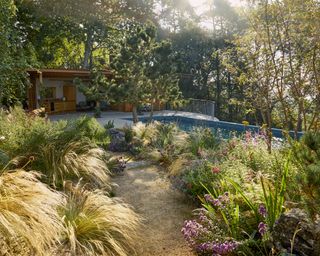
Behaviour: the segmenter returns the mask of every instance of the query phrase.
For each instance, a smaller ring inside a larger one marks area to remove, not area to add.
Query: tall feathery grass
[[[109,174],[110,174],[105,161],[104,162],[105,153],[102,149],[95,147],[88,142],[84,141],[73,141],[61,148],[53,144],[44,146],[35,160],[35,167],[44,174],[46,178],[46,182],[57,188],[62,188],[63,182],[65,180],[77,180],[81,178],[85,181],[90,183],[94,186],[101,188],[110,189]]]
[[[31,172],[26,172],[22,170],[17,170],[13,171],[6,171],[0,175],[0,235],[1,239],[0,248],[1,255],[47,255],[48,250],[56,243],[57,243],[63,228],[60,218],[56,210],[57,207],[62,200],[61,194],[50,189],[44,184],[38,181],[38,174]]]
[[[121,256],[132,255],[134,252],[134,245],[137,238],[137,232],[140,220],[137,214],[127,205],[115,198],[111,198],[105,195],[102,190],[89,191],[80,185],[74,186],[67,184],[66,189],[67,198],[64,206],[59,211],[63,218],[66,231],[63,237],[61,247],[59,251],[61,254],[82,255],[117,255]]]
[[[37,117],[29,117],[20,109],[14,108],[10,113],[0,112],[0,170],[6,168],[27,170],[10,171],[0,174],[0,255],[131,255],[134,251],[134,244],[140,221],[139,217],[130,207],[119,200],[108,196],[110,188],[109,171],[106,164],[107,157],[105,152],[101,147],[108,143],[107,133],[95,120],[85,117],[73,121],[53,122]],[[50,189],[48,185],[57,190],[63,190],[64,184],[68,184],[64,194]],[[86,182],[86,188],[79,185],[73,187],[72,183]],[[31,171],[36,169],[41,175]]]

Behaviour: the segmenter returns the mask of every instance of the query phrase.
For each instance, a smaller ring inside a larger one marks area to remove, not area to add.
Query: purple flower
[[[208,232],[207,228],[206,228],[195,220],[189,220],[184,222],[184,225],[181,231],[185,239],[192,248],[196,243],[196,240],[199,236],[203,234],[207,234]]]
[[[214,199],[213,198],[210,194],[206,194],[205,193],[204,198],[206,201],[211,203],[211,201],[212,203]]]
[[[199,244],[196,248],[196,251],[199,253],[212,253],[212,255],[216,255],[216,256],[220,255],[224,255],[228,254],[236,249],[239,245],[240,244],[236,241],[232,241],[218,242],[214,241],[212,242],[208,242]]]
[[[264,219],[267,215],[267,211],[264,205],[262,203],[259,207],[258,211],[260,215],[264,217]]]
[[[260,222],[258,226],[258,230],[259,232],[263,237],[266,233],[268,228],[266,224],[264,222]]]
[[[230,200],[229,197],[229,193],[227,192],[226,191],[223,195],[219,195],[217,199],[215,199],[209,194],[205,194],[204,196],[204,200],[205,198],[206,202],[210,203],[214,206],[219,207],[224,207],[228,204]]]

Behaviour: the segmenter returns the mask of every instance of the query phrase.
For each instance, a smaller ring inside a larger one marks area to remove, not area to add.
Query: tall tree
[[[21,32],[19,29],[16,17],[16,7],[13,0],[0,0],[0,60],[0,104],[11,105],[25,96],[27,80],[27,74],[25,69],[28,65],[28,47],[23,44]]]
[[[150,80],[146,74],[146,70],[149,64],[148,59],[149,54],[155,39],[155,28],[150,25],[143,25],[139,23],[129,21],[124,23],[122,28],[125,32],[125,33],[120,44],[120,52],[112,59],[111,66],[115,73],[115,78],[119,84],[119,92],[120,100],[132,104],[133,108],[133,121],[138,122],[137,110],[138,106],[149,101],[150,97],[150,87],[151,85]]]
[[[79,78],[74,79],[74,83],[78,86],[79,90],[86,96],[88,100],[94,101],[96,103],[95,116],[97,117],[101,117],[101,102],[106,100],[109,104],[113,99],[116,85],[115,80],[111,78],[106,76],[103,72],[97,68],[92,68],[89,81],[84,81]]]
[[[122,1],[108,0],[96,1],[88,0],[59,0],[55,1],[43,0],[38,1],[34,0],[31,0],[33,6],[40,16],[44,16],[57,22],[61,20],[74,25],[69,27],[71,28],[73,33],[78,33],[77,38],[81,40],[83,47],[82,62],[81,67],[86,68],[92,67],[94,63],[94,52],[103,50],[104,49],[108,49],[110,37],[108,37],[111,29],[114,33],[112,26],[120,20],[121,14]]]
[[[166,103],[178,104],[181,99],[181,93],[179,87],[179,77],[177,73],[177,57],[174,53],[172,47],[171,42],[167,41],[161,41],[153,46],[150,52],[149,61],[146,72],[151,81],[150,91],[151,109],[150,117],[152,118],[155,103],[160,105]]]
[[[320,20],[320,7],[318,1],[314,0],[303,1],[299,0],[287,1],[289,0],[278,1],[263,0],[255,2],[255,6],[249,14],[250,25],[246,34],[241,38],[240,43],[243,55],[247,58],[248,70],[247,74],[248,82],[247,92],[251,93],[250,97],[252,102],[262,114],[265,123],[271,127],[279,114],[280,127],[287,129],[293,129],[297,131],[316,129],[319,118],[320,102],[319,72],[320,68],[319,63],[320,45],[317,39],[320,35],[318,27]]]

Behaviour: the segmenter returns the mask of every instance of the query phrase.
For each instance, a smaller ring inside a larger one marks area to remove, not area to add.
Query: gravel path
[[[125,171],[123,176],[114,177],[113,181],[120,186],[115,189],[116,196],[122,198],[127,203],[131,204],[134,208],[144,219],[144,225],[141,234],[141,242],[138,242],[137,255],[142,256],[189,256],[194,255],[190,250],[184,240],[180,231],[183,224],[184,220],[191,217],[191,213],[194,207],[186,198],[182,193],[174,190],[170,187],[170,182],[165,178],[163,173],[155,166],[144,166],[138,167],[139,163],[128,168]]]

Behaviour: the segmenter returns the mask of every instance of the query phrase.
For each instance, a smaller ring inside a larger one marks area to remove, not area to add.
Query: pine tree
[[[297,177],[299,185],[301,189],[301,193],[307,208],[312,218],[315,219],[317,214],[319,214],[320,210],[320,133],[314,133],[310,132],[305,134],[300,143],[297,144],[294,148],[295,157],[297,161],[301,168],[298,173]]]
[[[75,79],[74,82],[78,87],[81,92],[86,96],[88,100],[91,100],[96,102],[95,116],[97,117],[101,117],[101,101],[106,101],[110,102],[113,98],[113,97],[115,90],[116,85],[114,80],[110,78],[106,77],[106,75],[101,71],[96,68],[91,69],[90,80],[89,82],[85,82],[78,78]]]

